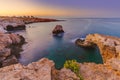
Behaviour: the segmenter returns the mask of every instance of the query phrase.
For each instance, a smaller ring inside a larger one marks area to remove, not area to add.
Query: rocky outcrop
[[[120,38],[115,37],[106,35],[96,34],[89,34],[88,36],[87,34],[85,41],[82,43],[88,43],[85,45],[89,44],[87,45],[92,44],[96,44],[97,45],[99,49],[104,62],[105,62],[110,59],[113,58],[119,58],[120,56],[119,57],[120,53],[119,55],[120,51]]]
[[[56,25],[56,26],[53,30],[53,32],[52,30],[53,35],[57,35],[61,33],[65,33],[64,32],[62,25]]]
[[[111,65],[106,63],[105,64],[101,64],[89,63],[83,63],[85,64],[80,64],[80,73],[84,79],[85,80],[120,80],[120,71],[116,70],[113,66],[114,64]],[[118,66],[120,64],[116,63],[116,60],[115,62]],[[120,69],[120,68],[116,67],[118,69]],[[111,61],[114,62],[114,60]]]
[[[26,66],[19,64],[17,64],[0,68],[0,80],[81,80],[76,76],[77,75],[70,70],[65,68],[64,68],[60,70],[56,70],[55,67],[55,65],[53,61],[49,60],[46,58],[42,58],[42,59],[36,62],[31,63]],[[81,76],[82,76],[84,80],[120,80],[120,68],[119,64],[120,60],[112,59],[108,61],[110,62],[108,63],[103,64],[87,63],[82,63],[84,64],[80,63],[79,66],[80,64],[80,70],[79,72]],[[114,64],[116,65],[113,65]]]
[[[79,79],[76,75],[76,74],[71,71],[72,70],[66,69],[64,68],[60,70],[56,70],[54,66],[55,65],[53,61],[49,60],[46,58],[42,58],[42,59],[36,62],[31,63],[26,66],[20,65],[22,64],[17,64],[1,68],[0,69],[0,80],[79,80]]]
[[[52,76],[52,80],[80,80],[79,77],[75,76],[77,75],[69,69],[64,68],[60,70],[53,69],[52,71],[52,75],[50,76]]]
[[[34,62],[26,66],[24,66],[20,64],[13,65],[5,67],[0,69],[0,80],[51,80],[52,76],[51,78],[52,69],[54,66],[54,62],[45,58],[42,59],[36,62]]]
[[[91,34],[86,37],[85,41],[91,42],[97,45],[99,48],[104,61],[104,63],[103,64],[87,63],[79,63],[80,67],[79,72],[81,76],[82,76],[84,80],[120,80],[120,67],[119,48],[120,38],[108,36],[107,35],[95,34]],[[55,69],[55,65],[53,61],[46,59],[48,58],[44,58],[36,62],[31,63],[26,66],[20,65],[22,64],[17,64],[0,68],[0,80],[79,80],[75,73],[74,74],[71,70],[64,68],[63,68],[60,70]],[[7,53],[3,54],[4,51],[8,51],[11,49],[6,49],[6,48],[2,51],[1,52],[0,57],[3,56],[5,56],[1,58],[0,59],[1,60],[10,55],[10,53]],[[19,40],[16,40],[18,38],[11,38],[11,39],[16,41],[4,40],[2,40],[6,42],[7,41],[11,44],[11,43],[15,43],[15,44],[19,42]],[[6,65],[5,63],[4,65]],[[14,57],[13,58],[14,60]]]
[[[21,35],[19,35],[11,33],[5,33],[7,34],[3,33],[0,33],[0,67],[6,66],[17,63],[18,62],[17,58],[19,54],[20,51],[19,51],[21,48],[22,44],[26,43],[25,42],[25,40],[23,40],[23,36],[21,39]]]
[[[86,48],[95,48],[96,45],[94,43],[87,41],[79,39],[78,38],[75,42],[75,44],[81,47]]]
[[[88,44],[93,44],[97,45],[99,49],[103,60],[103,64],[87,63],[80,64],[80,72],[81,74],[84,78],[84,80],[120,80],[120,64],[119,66],[120,62],[120,38],[115,37],[106,35],[98,34],[91,34],[87,35],[85,40],[81,42],[82,41],[78,40],[79,44],[77,45],[81,46],[85,46],[88,45],[92,47],[94,45],[90,45]],[[80,45],[82,44],[86,44],[86,45]]]

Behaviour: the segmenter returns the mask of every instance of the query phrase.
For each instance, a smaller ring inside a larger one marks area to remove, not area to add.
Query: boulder
[[[56,25],[56,26],[53,30],[53,32],[52,30],[53,35],[57,35],[61,33],[65,33],[64,32],[62,25]]]

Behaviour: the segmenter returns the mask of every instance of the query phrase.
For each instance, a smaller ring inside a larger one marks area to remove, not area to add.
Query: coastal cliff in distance
[[[4,16],[0,16],[0,27],[2,27],[8,31],[17,30],[24,30],[26,26],[24,25],[27,24],[41,22],[49,22],[60,21],[60,20],[45,18],[40,18],[32,16],[22,16],[18,17],[12,16],[14,17]]]
[[[120,38],[105,35],[97,34],[90,34],[89,36],[88,34],[85,40],[86,41],[91,42],[97,45],[100,50],[101,54],[102,57],[104,62],[103,64],[87,63],[79,63],[80,69],[79,73],[81,74],[84,80],[120,80],[120,68],[119,63],[120,65],[119,50]],[[70,70],[64,68],[60,70],[56,70],[54,65],[55,65],[53,61],[46,59],[48,58],[44,58],[36,62],[31,63],[26,66],[20,65],[22,64],[17,64],[9,66],[4,67],[0,69],[0,80],[78,80],[80,79],[76,76],[77,75]]]

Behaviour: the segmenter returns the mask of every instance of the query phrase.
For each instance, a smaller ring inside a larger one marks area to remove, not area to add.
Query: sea
[[[22,64],[26,65],[32,62],[38,61],[39,60],[44,57],[54,61],[55,63],[55,67],[58,69],[62,68],[66,60],[72,60],[74,59],[81,63],[88,62],[93,62],[98,64],[102,64],[103,63],[101,55],[99,50],[97,47],[92,49],[83,48],[78,46],[75,44],[75,40],[80,38],[84,38],[87,36],[85,35],[96,33],[108,35],[120,37],[120,18],[63,18],[59,20],[63,20],[65,21],[47,22],[41,22],[37,23],[27,24],[26,30],[14,32],[17,33],[18,33],[24,36],[27,42],[27,43],[23,45],[23,51],[20,53],[21,55],[19,59],[19,62]],[[52,31],[56,25],[62,25],[65,32],[63,36],[61,37],[57,37],[53,36]]]

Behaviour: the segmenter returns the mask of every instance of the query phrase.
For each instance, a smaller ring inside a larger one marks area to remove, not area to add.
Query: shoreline
[[[108,59],[109,56],[111,56],[111,54],[118,54],[119,50],[119,49],[114,53],[110,53],[113,52],[114,52],[111,46],[114,47],[118,46],[120,43],[120,38],[118,38],[106,35],[96,34],[91,34],[86,36],[85,41],[90,41],[96,43],[99,48],[99,49],[103,50],[101,54],[103,56],[103,60],[105,60],[103,64],[98,64],[87,62],[82,63],[78,63],[80,67],[79,66],[80,71],[79,72],[85,80],[103,80],[107,79],[106,80],[110,79],[110,80],[114,79],[115,80],[119,80],[120,78],[120,70],[119,63],[120,61],[119,56],[115,57],[116,56],[113,56]],[[79,80],[75,73],[74,74],[71,70],[64,68],[63,68],[59,70],[55,69],[55,63],[53,61],[46,58],[43,58],[36,62],[33,62],[29,64],[26,66],[20,64],[20,63],[13,65],[1,68],[0,69],[1,73],[0,74],[0,79],[4,79],[6,80],[10,78],[8,77],[11,77],[11,80],[14,79],[18,80],[21,79],[32,79],[36,80],[39,79],[52,80],[59,79],[57,80],[72,79]],[[118,45],[114,45],[114,41],[116,42],[117,40]],[[106,48],[102,48],[100,47],[106,46],[107,44],[107,47]],[[6,75],[10,74],[9,75],[9,76],[5,76],[4,78],[3,74]],[[13,77],[17,75],[17,77]],[[104,59],[105,57],[106,59],[106,60]],[[25,73],[24,74],[24,75],[21,74]],[[35,77],[38,76],[40,77]],[[34,76],[33,74],[34,72]],[[45,75],[42,75],[43,74]]]
[[[26,26],[26,24],[36,23],[41,22],[53,22],[60,21],[64,21],[66,20],[61,20],[46,18],[40,18],[32,16],[28,16],[18,17],[11,17],[5,16],[1,16],[0,19],[0,27],[1,27],[6,30],[8,31],[21,30],[25,30]]]
[[[39,80],[37,79],[50,80],[56,80],[72,79],[79,80],[75,73],[68,69],[64,68],[58,70],[55,68],[55,64],[53,61],[46,58],[43,58],[38,61],[34,62],[31,63],[26,66],[23,65],[18,62],[17,64],[17,55],[19,58],[19,54],[15,54],[20,52],[13,51],[13,54],[11,50],[15,49],[15,48],[21,49],[22,44],[24,40],[21,39],[20,35],[19,35],[12,33],[11,34],[2,32],[1,35],[4,35],[1,37],[1,41],[3,41],[2,46],[2,48],[0,45],[1,51],[5,49],[6,52],[0,52],[4,54],[2,56],[2,54],[0,55],[4,58],[0,58],[4,60],[2,65],[3,65],[0,69],[0,80],[2,79],[7,80],[11,80],[16,79],[14,80],[26,79]],[[110,79],[119,80],[120,78],[120,65],[119,67],[120,59],[120,38],[115,37],[102,34],[97,34],[88,34],[83,42],[86,46],[89,45],[89,47],[93,45],[90,43],[92,43],[96,44],[99,49],[103,60],[103,64],[98,64],[90,62],[78,63],[79,65],[79,69],[80,69],[79,73],[83,76],[84,80],[106,80]],[[31,18],[32,19],[27,21],[33,21],[31,22],[26,22],[29,24],[40,21],[38,20],[35,21],[33,20],[37,18]],[[12,65],[8,63],[10,63],[9,60],[7,60],[12,54],[13,56],[12,58],[10,57],[11,61],[15,61],[16,64],[12,63]],[[16,25],[20,24],[23,22],[25,26],[25,22],[21,20],[20,21],[20,23],[13,24]],[[15,23],[14,19],[12,19],[13,22],[11,23]],[[24,20],[28,19],[30,18],[25,18]],[[9,25],[10,23],[8,19]],[[7,67],[3,67],[4,66],[6,66]],[[18,20],[19,22],[19,19],[17,19]],[[47,20],[49,20],[48,18]],[[7,41],[7,45],[6,43]],[[83,44],[82,46],[84,46]],[[7,63],[9,64],[6,64]]]
[[[11,35],[11,37],[10,37],[13,42],[14,40],[13,45],[11,42],[10,45],[7,45],[1,42],[4,46],[5,45],[0,51],[1,51],[0,54],[1,52],[0,61],[0,67],[7,66],[9,65],[18,63],[18,59],[20,56],[20,52],[23,50],[22,47],[23,46],[25,42],[25,38],[22,36],[18,34],[16,34],[10,31],[26,30],[25,29],[27,24],[29,24],[41,22],[47,22],[62,21],[60,20],[53,19],[47,18],[39,18],[31,16],[17,17],[1,16],[0,17],[0,27],[1,31],[0,29],[0,34],[4,36],[3,37],[8,36],[6,35]],[[13,37],[18,37],[18,38],[15,43],[15,40],[12,39],[16,39]],[[19,40],[18,44],[16,44],[18,39],[18,42]],[[0,48],[2,46],[1,44]],[[0,38],[2,39],[2,37]],[[5,48],[5,52],[4,50]],[[3,54],[4,53],[6,54]]]

